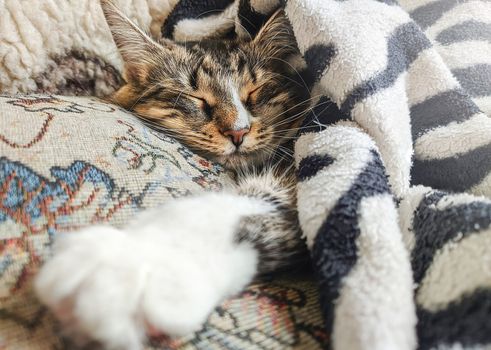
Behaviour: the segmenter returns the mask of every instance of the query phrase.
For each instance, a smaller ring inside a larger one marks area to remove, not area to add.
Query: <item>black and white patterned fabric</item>
[[[310,249],[318,279],[326,325],[332,335],[331,348],[336,349],[485,349],[491,345],[491,180],[491,2],[483,0],[388,0],[291,0],[282,2],[271,0],[180,0],[162,25],[162,35],[179,40],[188,40],[217,35],[252,36],[278,6],[284,6],[312,79],[305,82],[307,89],[323,96],[309,115],[295,145],[295,159],[298,172],[298,209],[302,228]]]

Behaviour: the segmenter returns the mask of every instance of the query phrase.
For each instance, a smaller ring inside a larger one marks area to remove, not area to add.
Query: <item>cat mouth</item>
[[[226,168],[233,169],[241,169],[253,167],[258,165],[264,162],[268,158],[268,154],[264,150],[244,151],[239,149],[228,155],[223,155],[216,157],[216,161],[222,165]]]

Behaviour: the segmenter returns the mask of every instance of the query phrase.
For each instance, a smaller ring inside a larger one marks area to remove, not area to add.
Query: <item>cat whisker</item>
[[[151,86],[145,90],[144,91],[137,99],[132,105],[129,109],[132,110],[141,100],[143,98],[147,96],[158,89],[159,88],[161,88],[157,85],[153,85],[155,86]]]
[[[173,133],[177,133],[177,131],[173,129],[167,128],[159,123],[155,121],[149,119],[145,119],[141,117],[138,118],[144,123],[142,124],[144,124],[150,127],[155,130],[156,129],[162,130],[163,131],[167,131]]]
[[[278,76],[291,82],[303,88],[304,86],[302,84],[295,80],[283,74],[271,72],[270,74],[274,76]]]
[[[293,70],[303,82],[304,86],[309,93],[310,95],[311,91],[300,73],[298,71],[293,65],[285,60],[281,59],[282,58],[271,56],[269,56],[265,59],[269,59],[278,60],[290,66]]]
[[[270,157],[272,156],[276,156],[280,158],[281,160],[285,160],[292,157],[292,155],[289,150],[279,145],[275,147],[272,146],[267,144],[263,144],[261,148],[267,151],[268,151]]]
[[[315,111],[315,110],[312,109],[312,112],[315,118],[315,122],[319,125],[323,125],[322,124],[319,120],[318,118],[319,118]],[[330,106],[327,106],[327,107],[323,109],[323,110],[318,113],[321,114]],[[317,106],[321,105],[323,104],[320,104]]]
[[[272,140],[294,140],[298,139],[298,136],[285,136],[281,135],[279,136],[272,136]]]
[[[304,110],[288,118],[272,124],[270,125],[276,128],[286,124],[290,124],[294,122],[299,119],[303,118],[309,111],[310,110]]]
[[[279,151],[280,151],[289,156],[293,156],[293,151],[292,151],[289,149],[283,146],[279,145],[277,147]]]
[[[309,103],[310,102],[314,99],[322,96],[322,94],[320,94],[315,96],[314,96],[304,100],[292,106],[278,114],[277,114],[270,119],[272,119],[274,120],[286,113],[295,108],[303,104]],[[313,107],[308,107],[311,108]]]
[[[299,127],[295,128],[283,129],[278,131],[274,131],[270,133],[272,134],[280,134],[284,132],[297,130],[295,131],[297,131],[310,128],[310,126],[305,126],[303,127]],[[313,112],[316,119],[317,124],[322,125],[322,123],[318,120],[318,116],[314,113],[314,108],[317,107],[324,105],[330,105],[331,103],[330,101],[326,101],[326,102],[318,104],[317,105],[312,107],[307,111],[306,112],[312,111]],[[328,106],[318,113],[321,114],[330,106]],[[281,123],[281,124],[275,124],[276,128],[279,125],[284,124],[285,123]]]
[[[333,103],[330,101],[326,101],[321,103],[314,106],[312,106],[298,113],[287,118],[283,119],[278,123],[271,124],[276,127],[295,121],[294,120],[301,118],[304,114],[305,114],[311,111],[315,108],[324,105]],[[327,108],[320,112],[323,113]],[[271,118],[274,119],[276,118]]]
[[[285,136],[292,131],[296,131],[307,127],[300,126],[296,126],[298,127],[293,127],[287,128],[280,130],[273,131],[269,131],[266,135],[277,138],[280,137],[280,138],[283,137],[284,134]]]
[[[183,93],[182,90],[178,95],[174,103],[173,108],[174,110],[176,106],[179,100],[179,99]]]

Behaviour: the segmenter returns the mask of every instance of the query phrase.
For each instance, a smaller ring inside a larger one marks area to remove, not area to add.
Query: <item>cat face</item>
[[[207,40],[197,43],[180,44],[165,39],[155,42],[126,18],[108,1],[101,1],[104,13],[125,64],[125,78],[128,83],[113,95],[114,101],[125,108],[133,111],[158,129],[164,130],[196,151],[229,167],[236,167],[263,162],[283,143],[293,136],[309,104],[308,90],[290,60],[297,52],[295,41],[289,23],[282,12],[277,12],[264,26],[254,39],[249,41],[225,40]]]

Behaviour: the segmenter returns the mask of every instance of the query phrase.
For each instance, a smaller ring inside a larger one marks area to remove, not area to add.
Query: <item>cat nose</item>
[[[230,130],[223,131],[223,135],[228,136],[231,140],[233,144],[237,147],[241,145],[243,141],[244,136],[249,133],[250,129],[251,128],[243,128],[245,129],[235,130],[230,129]]]

